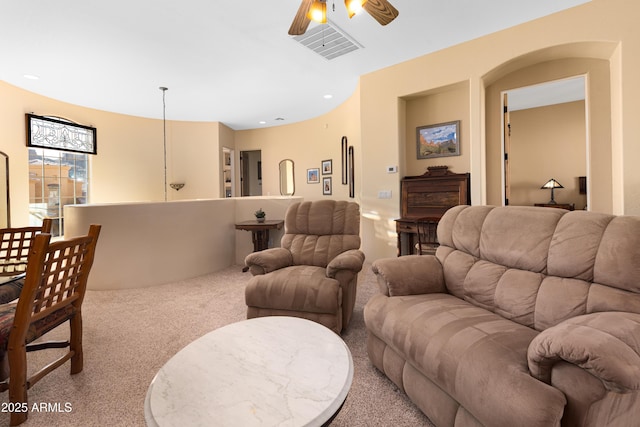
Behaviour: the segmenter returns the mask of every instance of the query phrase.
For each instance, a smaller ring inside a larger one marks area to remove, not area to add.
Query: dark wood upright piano
[[[419,221],[427,221],[436,223],[448,209],[454,206],[464,204],[471,204],[470,195],[470,173],[457,174],[449,171],[447,166],[428,167],[426,174],[406,177],[401,180],[401,218],[395,220],[398,242],[398,256],[416,253],[417,234]]]

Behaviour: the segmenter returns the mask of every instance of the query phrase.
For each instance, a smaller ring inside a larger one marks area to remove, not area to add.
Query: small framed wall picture
[[[323,160],[321,165],[322,175],[331,175],[332,173],[332,160],[330,159],[328,160]]]
[[[315,183],[320,183],[320,176],[319,169],[317,168],[309,168],[311,169],[307,169],[307,182],[308,184]]]
[[[323,177],[323,195],[332,195],[332,181],[331,177]]]

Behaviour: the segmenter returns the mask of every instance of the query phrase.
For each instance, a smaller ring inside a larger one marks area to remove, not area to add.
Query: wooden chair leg
[[[23,423],[27,419],[28,413],[27,386],[27,370],[26,349],[24,345],[19,345],[15,347],[9,347],[8,354],[9,363],[11,367],[9,375],[9,400],[13,406],[13,410],[10,415],[10,425],[15,426]]]
[[[83,358],[82,335],[82,318],[81,313],[79,310],[70,321],[70,350],[73,354],[71,361],[71,374],[75,374],[80,373],[83,369]]]
[[[10,417],[10,426],[17,426],[23,423],[27,420],[28,412],[26,409],[24,412],[11,412]],[[26,406],[26,401],[25,404]]]

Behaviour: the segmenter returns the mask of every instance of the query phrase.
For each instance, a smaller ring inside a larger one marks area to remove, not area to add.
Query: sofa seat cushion
[[[247,285],[245,291],[246,304],[251,307],[318,313],[336,314],[341,308],[342,294],[338,280],[326,277],[326,268],[306,265],[283,268],[272,272],[267,275],[259,275],[252,278]]]
[[[560,391],[532,377],[527,366],[527,347],[538,332],[448,294],[431,294],[390,297],[379,295],[372,297],[365,307],[365,321],[368,330],[405,358],[407,362],[456,400],[471,414],[485,425],[498,426],[526,425],[531,426],[558,426],[567,400]]]

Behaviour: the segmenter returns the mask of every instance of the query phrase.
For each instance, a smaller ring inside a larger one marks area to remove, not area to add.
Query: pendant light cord
[[[164,87],[158,87],[162,91],[163,111],[163,147],[164,169],[164,197],[165,203],[167,200],[167,156],[166,133],[166,108],[165,95],[168,88]]]

